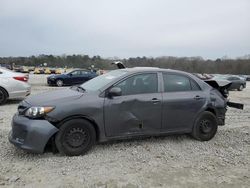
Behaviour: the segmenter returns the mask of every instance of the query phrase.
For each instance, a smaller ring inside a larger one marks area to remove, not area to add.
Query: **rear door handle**
[[[197,96],[194,97],[195,100],[198,100],[203,99],[203,98],[197,95]]]
[[[153,98],[152,101],[155,105],[157,103],[160,102],[160,100],[156,98]]]

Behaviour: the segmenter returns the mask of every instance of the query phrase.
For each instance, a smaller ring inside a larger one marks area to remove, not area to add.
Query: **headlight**
[[[25,115],[26,117],[35,118],[39,118],[45,116],[45,115],[55,109],[53,108],[55,107],[30,107],[27,111],[26,109]]]

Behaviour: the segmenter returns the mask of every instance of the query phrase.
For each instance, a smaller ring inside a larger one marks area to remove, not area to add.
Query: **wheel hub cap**
[[[83,145],[86,141],[87,140],[87,136],[86,132],[82,129],[78,128],[72,128],[72,130],[71,128],[66,136],[66,142],[72,147],[79,147]]]
[[[200,123],[200,127],[202,132],[205,133],[209,133],[212,129],[211,122],[208,120],[202,120]]]

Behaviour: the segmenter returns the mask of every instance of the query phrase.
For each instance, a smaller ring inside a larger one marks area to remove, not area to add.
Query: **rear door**
[[[142,74],[134,75],[124,80],[113,86],[114,87],[119,87],[122,91],[122,95],[110,98],[108,97],[105,98],[104,107],[104,115],[106,135],[111,137],[151,133],[154,132],[160,132],[161,126],[162,95],[159,91],[158,82],[158,73],[144,73]]]
[[[192,127],[195,119],[198,114],[205,103],[205,94],[200,88],[196,81],[188,77],[188,76],[176,73],[163,73],[163,81],[164,85],[163,98],[163,126],[162,124],[163,131],[181,131],[190,130]]]
[[[81,70],[81,77],[79,81],[81,83],[83,83],[89,80],[91,76],[91,72],[89,71],[87,71]]]

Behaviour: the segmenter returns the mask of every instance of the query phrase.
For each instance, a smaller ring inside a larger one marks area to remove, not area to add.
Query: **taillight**
[[[12,77],[16,80],[27,82],[28,81],[28,77],[24,76],[19,76],[15,77]]]

